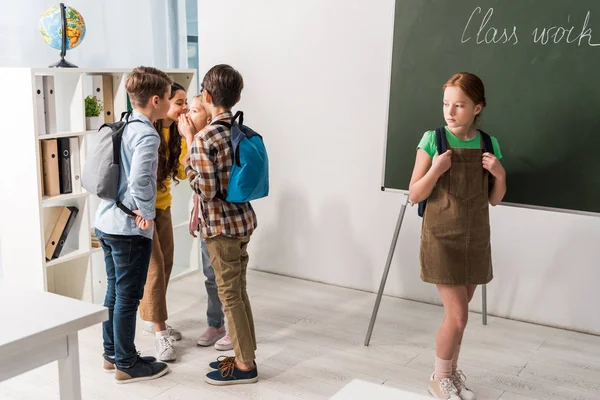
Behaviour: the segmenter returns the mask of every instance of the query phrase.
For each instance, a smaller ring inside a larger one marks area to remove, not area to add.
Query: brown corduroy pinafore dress
[[[488,190],[489,172],[482,167],[482,150],[477,149],[452,148],[452,164],[449,170],[441,176],[428,199],[423,219],[420,251],[421,279],[428,283],[448,285],[468,285],[485,284],[491,281],[493,277],[491,255]]]

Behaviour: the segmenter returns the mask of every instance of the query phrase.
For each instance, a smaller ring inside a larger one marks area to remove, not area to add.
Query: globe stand
[[[61,16],[62,22],[62,43],[60,57],[61,55],[61,60],[58,62],[49,66],[49,67],[54,68],[54,67],[59,68],[77,68],[77,66],[65,60],[67,44],[66,42],[67,38],[67,28],[66,9],[64,3],[60,3]]]
[[[62,59],[58,62],[49,66],[49,67],[54,68],[78,68],[77,66],[67,61],[63,58],[60,58]]]

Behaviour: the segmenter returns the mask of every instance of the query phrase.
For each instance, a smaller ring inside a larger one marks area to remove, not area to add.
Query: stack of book
[[[97,236],[96,237],[95,229],[92,229],[91,232],[91,247],[94,248],[100,248],[101,246]]]

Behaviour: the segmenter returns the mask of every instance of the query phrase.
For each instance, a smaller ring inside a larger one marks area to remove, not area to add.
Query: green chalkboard
[[[442,86],[453,73],[464,71],[474,72],[485,82],[487,104],[479,123],[480,128],[498,138],[504,158],[503,162],[508,174],[508,191],[504,201],[523,205],[599,213],[600,209],[600,0],[458,0],[396,0],[392,68],[383,188],[407,190],[414,163],[417,145],[424,132],[444,125],[442,109]]]

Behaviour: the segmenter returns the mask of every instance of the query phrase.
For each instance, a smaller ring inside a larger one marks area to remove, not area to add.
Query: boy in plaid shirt
[[[204,105],[213,117],[210,123],[197,133],[190,116],[180,115],[179,131],[187,140],[189,151],[189,160],[184,161],[185,171],[192,188],[199,196],[201,209],[200,216],[203,237],[206,241],[210,256],[211,265],[214,269],[220,298],[228,321],[228,330],[233,343],[235,357],[226,357],[210,364],[211,368],[218,370],[209,373],[206,378],[207,382],[214,385],[226,385],[258,382],[258,374],[255,362],[256,338],[251,308],[246,289],[246,275],[248,260],[247,248],[250,237],[257,225],[255,213],[250,203],[230,203],[225,200],[233,159],[230,124],[233,116],[231,110],[239,101],[243,85],[243,79],[239,72],[228,65],[216,65],[207,72],[203,79],[200,95]]]

